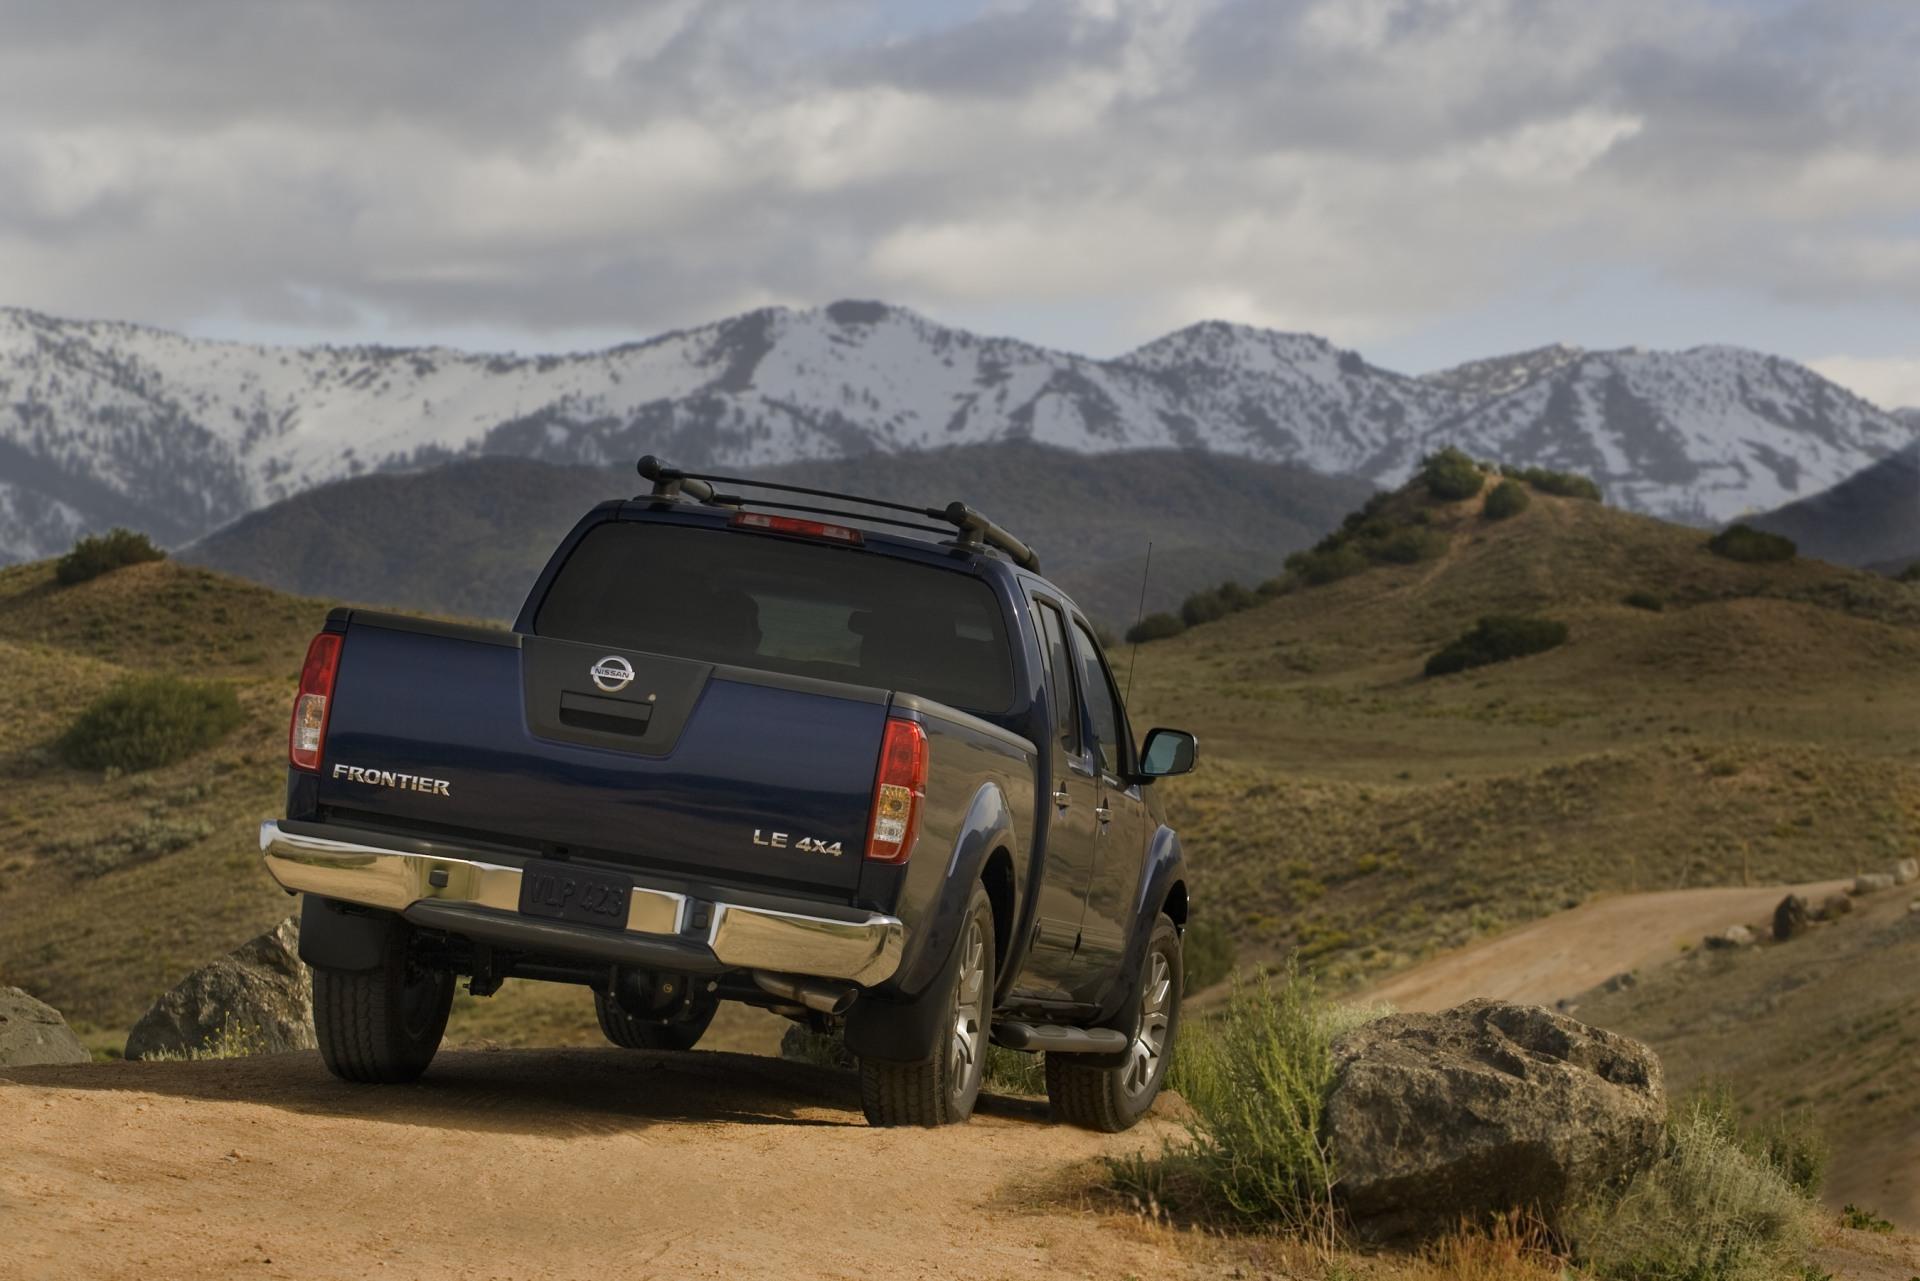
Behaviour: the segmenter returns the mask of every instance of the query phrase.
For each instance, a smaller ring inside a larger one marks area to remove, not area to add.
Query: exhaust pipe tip
[[[822,1014],[835,1017],[845,1014],[859,994],[854,986],[754,970],[751,974],[755,982],[763,991]]]

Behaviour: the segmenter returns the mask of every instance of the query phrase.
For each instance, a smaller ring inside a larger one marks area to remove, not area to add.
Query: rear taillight
[[[904,863],[912,852],[924,803],[928,761],[927,740],[921,724],[911,720],[890,718],[887,722],[876,775],[866,859],[890,863]]]
[[[310,644],[301,673],[299,691],[293,712],[289,738],[289,757],[292,767],[310,771],[318,771],[324,746],[330,700],[342,650],[343,637],[337,633],[321,632]]]

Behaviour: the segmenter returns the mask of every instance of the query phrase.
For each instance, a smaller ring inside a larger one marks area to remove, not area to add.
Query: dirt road
[[[609,1049],[445,1052],[418,1086],[365,1088],[334,1082],[313,1054],[201,1063],[100,1065],[0,1070],[0,1278],[299,1277],[303,1278],[846,1277],[1102,1277],[1187,1275],[1193,1255],[1168,1232],[1086,1204],[1084,1170],[1098,1156],[1158,1142],[1164,1121],[1112,1139],[1046,1124],[1037,1104],[990,1098],[971,1125],[939,1131],[869,1130],[860,1117],[853,1077],[778,1060],[726,1054],[652,1055]]]
[[[1614,975],[1675,959],[1683,945],[1699,946],[1703,936],[1731,925],[1764,923],[1787,892],[1799,892],[1815,903],[1850,883],[1836,881],[1791,887],[1715,888],[1651,892],[1603,899],[1541,919],[1491,939],[1432,958],[1368,990],[1363,997],[1410,1011],[1436,1011],[1478,996],[1546,1005],[1591,989]]]

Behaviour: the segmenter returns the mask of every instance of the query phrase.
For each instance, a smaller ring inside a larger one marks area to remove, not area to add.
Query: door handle
[[[1071,797],[1070,793],[1064,790],[1056,790],[1052,795],[1052,799],[1057,806],[1063,809],[1068,808],[1071,802]]]
[[[1094,815],[1099,822],[1104,823],[1108,822],[1112,817],[1112,809],[1108,806],[1103,804],[1096,807],[1094,811]]]

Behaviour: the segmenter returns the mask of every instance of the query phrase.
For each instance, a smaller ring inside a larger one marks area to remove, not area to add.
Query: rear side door
[[[1099,784],[1088,753],[1066,616],[1058,604],[1044,597],[1032,597],[1053,719],[1048,746],[1049,794],[1040,797],[1047,823],[1044,869],[1039,890],[1038,936],[1018,989],[1025,995],[1067,999],[1095,858]]]
[[[1096,640],[1084,621],[1075,616],[1071,625],[1073,657],[1086,715],[1089,767],[1096,795],[1094,860],[1072,985],[1077,1000],[1097,1000],[1120,963],[1134,924],[1134,911],[1145,861],[1148,814],[1137,783],[1130,781],[1135,771],[1132,737],[1121,698]]]

